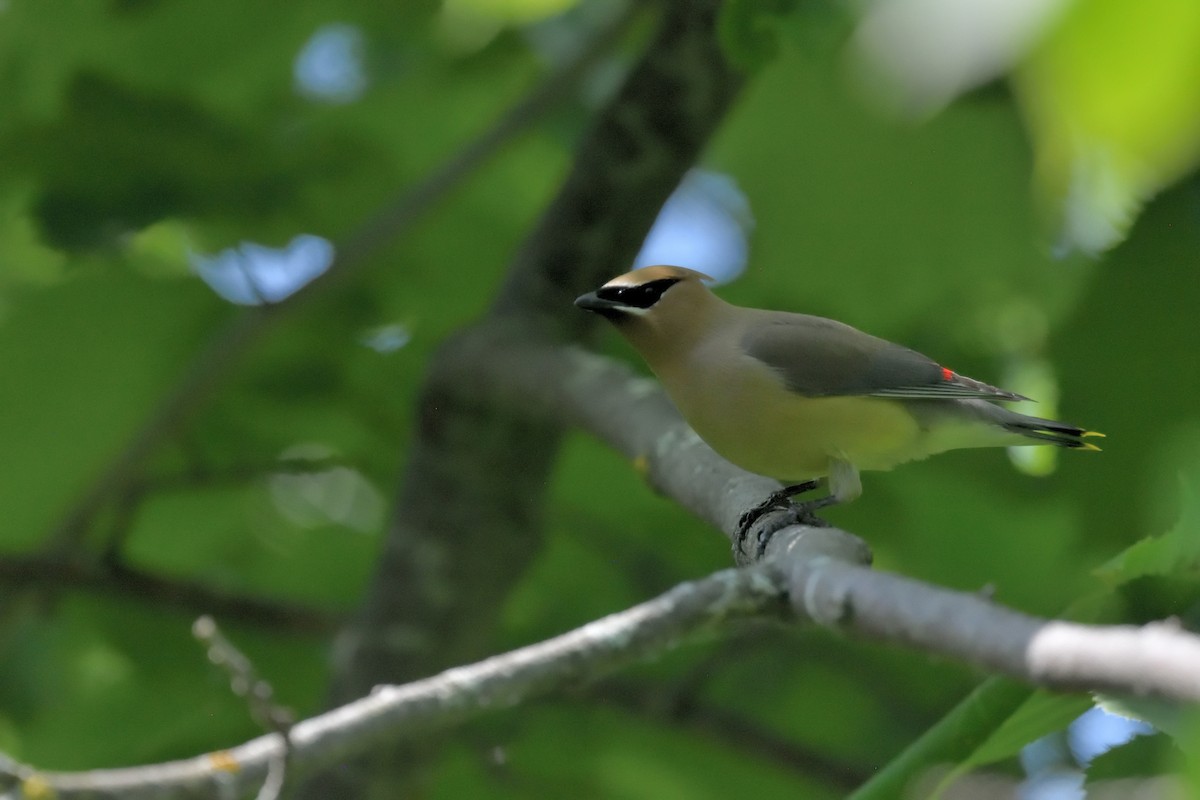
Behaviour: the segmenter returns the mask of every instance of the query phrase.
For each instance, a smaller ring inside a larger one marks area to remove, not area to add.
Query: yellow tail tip
[[[1101,451],[1101,448],[1093,444],[1089,443],[1084,443],[1079,449],[1086,451],[1092,451],[1097,452]]]
[[[1080,436],[1085,438],[1088,437],[1096,437],[1105,438],[1106,434],[1100,432],[1092,431],[1084,431]]]

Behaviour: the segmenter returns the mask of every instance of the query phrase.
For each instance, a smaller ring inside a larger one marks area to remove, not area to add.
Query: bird
[[[779,480],[786,485],[741,517],[738,542],[762,515],[774,509],[813,510],[857,499],[862,494],[861,471],[889,470],[898,465],[954,449],[1014,445],[1051,445],[1087,451],[1100,450],[1086,439],[1104,434],[1058,421],[1020,414],[996,404],[1029,398],[959,374],[928,357],[834,320],[810,315],[737,306],[720,299],[705,285],[714,281],[706,275],[680,266],[658,265],[632,270],[577,298],[574,305],[607,319],[646,361],[691,429],[719,455],[745,470]],[[790,498],[817,488],[824,482],[829,495],[797,507]]]

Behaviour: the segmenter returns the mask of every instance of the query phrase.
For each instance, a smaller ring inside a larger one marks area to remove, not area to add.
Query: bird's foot
[[[757,544],[755,548],[755,560],[761,560],[765,554],[769,544],[777,532],[789,526],[798,524],[813,527],[830,527],[829,523],[815,514],[817,510],[833,505],[839,501],[831,495],[817,499],[800,503],[791,502],[781,510],[787,512],[780,516],[778,523],[762,529],[758,534]]]
[[[815,510],[830,504],[833,500],[829,497],[798,504],[792,501],[792,496],[814,490],[820,484],[816,479],[784,487],[768,496],[765,500],[741,515],[735,540],[735,550],[740,553],[744,543],[754,525],[764,516],[772,512],[781,511],[786,512],[786,516],[781,519],[780,524],[760,533],[756,549],[756,558],[761,557],[775,531],[792,524],[801,523],[823,525],[813,514]]]
[[[745,538],[751,526],[763,516],[771,511],[788,509],[794,506],[791,498],[795,495],[817,488],[818,483],[815,479],[784,487],[770,494],[764,500],[741,515],[738,522],[738,537],[739,541]]]

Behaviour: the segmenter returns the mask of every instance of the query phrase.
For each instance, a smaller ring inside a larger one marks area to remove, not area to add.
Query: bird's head
[[[575,300],[576,306],[600,315],[622,328],[640,321],[660,324],[677,317],[685,318],[699,309],[705,298],[713,297],[703,283],[714,280],[701,273],[678,266],[659,265],[637,269],[614,278],[595,291],[582,295]]]

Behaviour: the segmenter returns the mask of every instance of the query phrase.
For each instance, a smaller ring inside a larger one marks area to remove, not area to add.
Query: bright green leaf
[[[1186,483],[1181,483],[1181,517],[1172,529],[1162,536],[1146,538],[1134,544],[1095,570],[1095,574],[1109,585],[1115,587],[1144,576],[1169,575],[1200,569],[1200,503],[1194,490]]]
[[[1147,0],[1135,4],[1119,0],[1079,0],[1015,73],[1015,85],[1037,152],[1036,179],[1038,192],[1055,220],[1064,246],[1094,253],[1105,249],[1122,239],[1143,202],[1192,168],[1200,155],[1200,5],[1192,0]]]
[[[945,788],[958,776],[977,768],[998,762],[1016,755],[1028,744],[1046,735],[1064,729],[1092,705],[1091,699],[1084,695],[1054,694],[1038,689],[1020,707],[992,732],[990,736],[964,759],[960,761],[942,783]]]
[[[993,735],[1031,698],[1032,688],[1008,679],[994,678],[985,682],[958,704],[929,730],[884,767],[867,783],[850,796],[849,800],[892,800],[901,796],[910,784],[933,767],[964,762],[992,739]]]
[[[1098,706],[1111,714],[1149,723],[1157,729],[1173,736],[1179,736],[1183,730],[1184,707],[1178,703],[1157,697],[1141,697],[1126,695],[1096,694],[1095,698]]]
[[[1138,735],[1126,743],[1111,749],[1095,757],[1087,766],[1087,787],[1101,789],[1107,782],[1124,779],[1145,780],[1159,773],[1175,759],[1176,754],[1172,739],[1164,735]],[[1163,792],[1160,797],[1170,797],[1170,792]],[[1107,796],[1113,796],[1111,787]],[[1150,788],[1147,783],[1146,790]]]

